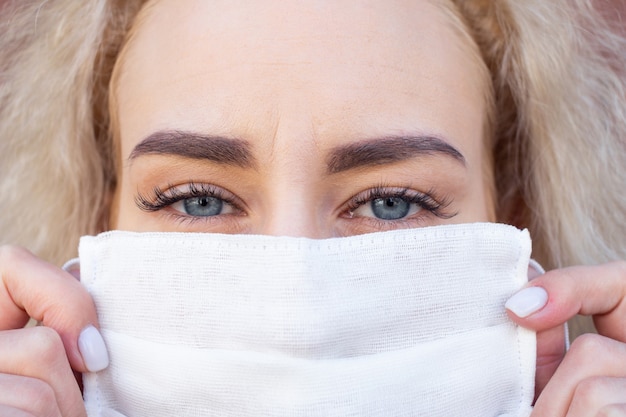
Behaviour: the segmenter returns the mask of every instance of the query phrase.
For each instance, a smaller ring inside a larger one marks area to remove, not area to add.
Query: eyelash
[[[207,184],[197,184],[189,181],[187,189],[183,191],[169,184],[166,191],[158,187],[153,188],[153,196],[151,199],[142,194],[138,195],[135,200],[137,205],[142,211],[153,212],[159,211],[182,200],[191,198],[208,196],[217,198],[232,206],[237,210],[241,211],[240,204],[233,198],[227,195],[225,191],[218,187]]]
[[[449,219],[455,216],[457,212],[447,212],[446,209],[453,201],[446,196],[435,197],[436,191],[432,189],[425,193],[412,191],[407,188],[399,189],[386,186],[378,186],[360,193],[351,199],[348,203],[348,213],[351,213],[360,207],[376,199],[399,198],[404,200],[410,203],[415,204],[441,219]]]
[[[348,200],[346,212],[349,214],[376,199],[399,198],[418,206],[435,216],[442,219],[449,219],[456,216],[457,212],[449,212],[445,209],[453,202],[446,196],[438,197],[433,189],[423,193],[404,188],[400,189],[382,185],[362,192]],[[185,199],[208,196],[217,198],[232,206],[236,211],[243,212],[241,203],[220,188],[209,184],[189,182],[186,189],[182,190],[170,184],[165,189],[154,187],[151,198],[139,193],[135,199],[137,206],[142,210],[148,212],[157,212]],[[207,221],[212,217],[203,218],[181,214],[175,214],[181,220],[194,220],[203,219]],[[400,220],[393,220],[392,223]]]

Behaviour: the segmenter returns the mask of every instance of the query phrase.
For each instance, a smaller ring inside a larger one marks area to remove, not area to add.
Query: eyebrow
[[[128,159],[133,160],[141,156],[150,155],[170,155],[196,159],[209,160],[217,163],[237,166],[243,168],[253,168],[256,164],[249,143],[243,140],[218,136],[204,135],[181,131],[159,131],[149,135],[134,147]]]
[[[432,136],[389,136],[383,138],[369,139],[337,147],[330,152],[327,158],[327,169],[329,173],[333,174],[357,168],[388,164],[422,156],[429,156],[438,154],[450,157],[465,166],[465,158],[458,150],[443,140]]]

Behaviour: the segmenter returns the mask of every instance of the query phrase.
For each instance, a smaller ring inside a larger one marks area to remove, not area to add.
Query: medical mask
[[[110,354],[110,366],[103,371],[83,375],[85,403],[89,417],[228,416],[312,417],[319,416],[466,416],[529,416],[534,393],[535,333],[515,325],[506,316],[504,302],[526,283],[531,246],[528,233],[506,225],[481,223],[420,228],[322,240],[264,236],[172,233],[138,233],[115,231],[81,239],[79,251],[82,282],[95,300],[102,333]]]

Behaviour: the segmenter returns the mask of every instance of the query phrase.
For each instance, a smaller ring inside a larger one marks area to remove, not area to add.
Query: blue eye
[[[378,198],[371,201],[371,212],[376,217],[383,220],[396,220],[401,219],[407,216],[411,210],[411,203],[399,197],[389,197],[385,198]]]
[[[196,217],[208,217],[226,214],[231,214],[235,212],[234,206],[223,199],[215,196],[203,195],[190,197],[183,198],[171,204],[171,208],[186,215]]]
[[[191,217],[203,218],[223,215],[240,213],[241,211],[235,202],[236,198],[232,194],[225,190],[209,184],[198,184],[191,182],[183,186],[171,187],[164,191],[158,188],[154,188],[154,197],[150,198],[139,194],[136,199],[136,203],[140,209],[151,212],[155,212],[168,208],[168,207],[186,216]]]
[[[391,222],[405,219],[412,218],[418,213],[422,216],[431,214],[440,218],[448,218],[453,217],[456,213],[448,213],[444,210],[451,203],[444,198],[437,199],[433,196],[434,190],[424,193],[407,188],[385,187],[376,187],[360,193],[354,197],[348,204],[348,218],[371,218]]]
[[[222,213],[224,206],[224,201],[218,198],[207,196],[201,196],[182,200],[182,208],[186,215],[187,214],[193,216],[205,217],[218,215]]]
[[[408,197],[390,196],[382,196],[380,197],[372,197],[360,204],[356,208],[351,211],[352,217],[367,217],[390,221],[403,219],[408,216],[413,215],[422,210],[422,205],[411,201]]]

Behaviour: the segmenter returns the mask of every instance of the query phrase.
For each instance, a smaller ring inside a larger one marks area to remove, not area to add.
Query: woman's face
[[[411,0],[367,1],[303,1],[159,0],[138,21],[135,34],[121,60],[120,75],[113,92],[119,125],[120,171],[111,221],[113,228],[140,231],[184,231],[284,235],[323,238],[441,224],[493,220],[490,186],[492,179],[484,143],[486,79],[470,42],[455,27],[450,15],[431,2]]]

